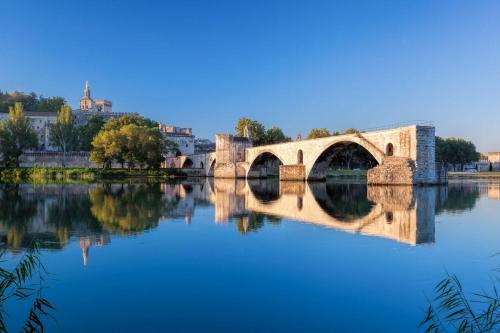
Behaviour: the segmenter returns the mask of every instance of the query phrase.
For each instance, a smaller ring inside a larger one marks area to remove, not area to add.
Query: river
[[[371,186],[362,183],[336,182],[281,182],[274,180],[240,180],[189,179],[177,182],[156,184],[25,185],[1,185],[0,190],[0,236],[6,267],[14,265],[34,239],[41,244],[41,257],[49,276],[44,294],[56,307],[55,320],[45,320],[47,332],[159,332],[415,332],[434,287],[447,271],[456,274],[470,293],[491,287],[492,272],[498,263],[492,255],[500,251],[498,236],[500,232],[500,183],[491,181],[457,181],[441,187]],[[11,302],[7,308],[9,327],[20,327],[26,316],[27,303]]]

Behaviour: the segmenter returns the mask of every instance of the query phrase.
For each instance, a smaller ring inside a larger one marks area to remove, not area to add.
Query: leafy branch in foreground
[[[497,332],[500,327],[500,300],[496,285],[500,280],[497,276],[491,292],[474,293],[472,299],[468,299],[458,278],[454,275],[447,274],[445,278],[437,284],[434,290],[436,295],[429,305],[424,318],[419,325],[424,331],[433,333],[446,332],[474,333],[479,332]]]
[[[23,256],[15,268],[11,272],[1,267],[0,268],[0,333],[9,332],[5,321],[7,314],[5,307],[6,302],[10,299],[15,299],[19,300],[33,298],[34,299],[22,329],[23,332],[44,332],[43,317],[52,317],[50,312],[56,309],[42,294],[43,289],[44,275],[47,273],[40,259],[40,254],[38,244],[34,243]],[[37,278],[37,283],[32,282]],[[3,251],[0,255],[0,257],[4,255]]]

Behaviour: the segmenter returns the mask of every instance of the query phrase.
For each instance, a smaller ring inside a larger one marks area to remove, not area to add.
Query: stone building
[[[215,143],[208,139],[195,139],[195,154],[201,154],[210,153],[215,151]]]
[[[489,152],[488,155],[488,161],[491,163],[500,163],[500,152]]]
[[[112,102],[104,99],[96,99],[95,101],[92,99],[88,81],[86,81],[85,84],[84,96],[80,99],[79,108],[81,111],[90,112],[108,113],[112,112]]]
[[[180,152],[183,155],[193,155],[195,151],[195,137],[192,133],[192,128],[183,128],[164,124],[160,124],[159,128],[165,139],[173,142],[177,144]]]
[[[54,150],[54,147],[50,146],[49,139],[50,129],[49,125],[55,123],[57,119],[57,113],[47,112],[24,112],[30,122],[31,127],[32,127],[36,134],[38,139],[38,150]],[[9,116],[8,113],[0,113],[0,120],[8,120]]]

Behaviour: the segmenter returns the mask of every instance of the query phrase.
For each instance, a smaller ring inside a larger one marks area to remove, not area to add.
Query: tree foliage
[[[9,107],[9,120],[0,122],[0,151],[2,154],[2,159],[6,166],[19,166],[19,158],[23,151],[26,149],[36,148],[38,143],[37,137],[34,131],[31,127],[28,119],[25,114],[21,103],[15,103],[15,105]]]
[[[79,149],[83,151],[92,151],[92,142],[94,138],[99,132],[102,128],[104,126],[105,122],[102,116],[98,115],[94,115],[90,117],[87,123],[79,127],[78,128],[78,133]]]
[[[245,128],[248,128],[250,138],[255,146],[263,145],[266,141],[266,136],[265,127],[260,123],[254,120],[247,118],[240,118],[235,128],[236,132],[236,136],[243,137],[245,134]]]
[[[330,132],[325,128],[313,128],[309,133],[306,138],[307,139],[313,139],[326,137],[330,136]]]
[[[142,117],[130,116],[122,116],[122,117],[108,121],[94,138],[92,142],[93,149],[90,156],[91,160],[106,167],[110,167],[112,162],[115,161],[123,165],[126,163],[129,168],[136,167],[159,168],[167,151],[165,139],[155,123]]]
[[[62,106],[58,112],[56,123],[49,125],[50,129],[50,135],[49,139],[51,144],[59,149],[63,154],[62,165],[65,166],[66,160],[66,156],[67,152],[72,150],[76,147],[77,143],[77,129],[74,124],[73,114],[70,106],[66,104]]]
[[[477,152],[475,146],[472,142],[459,138],[448,138],[444,139],[440,137],[436,136],[436,161],[446,163],[462,164],[474,161],[478,161],[480,157],[480,153]]]
[[[285,135],[281,129],[277,127],[274,127],[267,129],[265,137],[265,144],[274,144],[286,142],[290,142],[291,138],[285,136]]]
[[[0,112],[8,112],[9,108],[15,105],[15,103],[21,103],[26,111],[35,112],[57,112],[66,102],[64,98],[60,97],[51,97],[47,98],[40,96],[33,92],[29,94],[17,91],[10,93],[4,93],[0,91]]]
[[[255,146],[270,144],[273,144],[291,141],[290,137],[286,137],[282,130],[277,127],[273,127],[266,130],[263,124],[257,121],[247,118],[240,118],[235,128],[236,132],[236,136],[243,137],[245,134],[245,128],[248,128],[250,138]]]

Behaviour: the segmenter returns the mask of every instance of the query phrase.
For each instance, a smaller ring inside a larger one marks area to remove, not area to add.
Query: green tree
[[[117,130],[121,129],[125,125],[133,124],[138,126],[149,127],[153,128],[154,127],[158,128],[158,123],[152,120],[145,118],[141,116],[134,116],[126,115],[118,118],[113,118],[106,122],[102,129],[107,130],[113,130],[111,129]]]
[[[51,144],[59,149],[63,153],[62,164],[64,168],[66,164],[66,160],[67,152],[72,150],[76,147],[77,139],[78,135],[77,130],[74,124],[73,114],[70,106],[66,104],[60,107],[60,109],[58,112],[56,123],[50,125],[50,135],[49,139]]]
[[[28,94],[19,91],[15,91],[11,93],[4,93],[0,92],[0,112],[7,112],[9,108],[18,102],[22,104],[25,110],[31,112],[56,112],[66,103],[64,98],[60,97],[53,97],[45,98],[41,96],[39,98],[36,93],[32,92]]]
[[[131,168],[137,166],[151,168],[159,168],[167,151],[167,146],[164,137],[155,123],[140,117],[123,116],[117,119],[110,120],[110,122],[106,123],[92,141],[93,149],[89,158],[96,163],[102,164],[104,168],[110,167],[113,161],[120,163],[124,166],[125,162]],[[171,143],[168,147],[172,148]]]
[[[102,116],[98,115],[93,115],[88,121],[85,125],[78,127],[79,146],[80,145],[79,149],[84,151],[88,151],[92,150],[92,141],[102,128],[104,126],[105,122]]]
[[[254,120],[247,118],[240,118],[235,128],[236,132],[236,136],[243,137],[245,133],[245,128],[248,128],[250,138],[255,146],[262,145],[266,143],[266,136],[265,127],[260,123]]]
[[[125,139],[119,130],[101,130],[95,137],[92,142],[93,147],[90,156],[90,160],[98,164],[102,164],[103,168],[109,168],[114,160],[123,165],[125,161],[124,157],[125,153],[126,144]]]
[[[359,130],[358,130],[354,128],[350,128],[346,129],[343,133],[344,134],[354,134],[359,133]]]
[[[165,149],[167,154],[175,155],[179,152],[180,152],[178,144],[170,140],[166,139],[165,140]]]
[[[285,142],[290,142],[291,138],[285,136],[285,135],[281,129],[277,127],[271,127],[273,128],[269,128],[266,132],[265,139],[265,144],[275,144]]]
[[[40,97],[38,104],[37,102],[36,111],[39,112],[48,112],[52,113],[57,112],[65,105],[67,104],[64,98],[60,97],[52,97],[46,98]]]
[[[330,135],[329,131],[325,128],[313,128],[309,133],[306,138],[307,139],[313,139],[326,137],[330,136]]]
[[[444,139],[440,137],[436,136],[436,161],[444,163],[459,164],[463,169],[463,164],[469,162],[478,161],[480,157],[480,153],[476,149],[475,145],[471,142],[460,138],[448,138]]]
[[[38,143],[36,134],[31,127],[29,121],[24,112],[23,106],[19,101],[13,106],[9,107],[9,120],[0,122],[0,151],[2,154],[2,159],[6,166],[19,166],[19,158],[25,149],[36,148]]]

